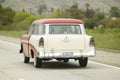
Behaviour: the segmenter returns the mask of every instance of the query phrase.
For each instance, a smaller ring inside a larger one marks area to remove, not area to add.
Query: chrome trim
[[[74,53],[74,51],[72,56],[64,56],[64,53],[59,53],[51,52],[49,53],[39,52],[39,58],[74,58],[87,57],[92,57],[96,55],[96,51],[95,50],[91,50],[87,52],[81,52],[83,53],[78,52],[80,53]]]

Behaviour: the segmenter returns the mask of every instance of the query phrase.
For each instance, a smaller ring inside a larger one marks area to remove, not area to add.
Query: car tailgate
[[[52,52],[50,51],[59,52],[69,52],[80,51],[84,49],[84,36],[82,35],[49,35],[47,39],[47,45],[45,49],[45,52]]]

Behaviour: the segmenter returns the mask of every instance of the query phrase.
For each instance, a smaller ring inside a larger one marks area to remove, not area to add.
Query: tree
[[[27,17],[29,17],[27,16],[31,15],[26,12],[17,12],[14,17],[14,19],[13,19],[15,23],[18,23],[22,21]]]
[[[54,12],[54,8],[52,6],[50,11],[53,12]]]
[[[45,0],[42,0],[38,7],[38,12],[40,16],[42,13],[47,11],[47,7],[44,1]]]
[[[48,17],[52,18],[50,17],[58,18],[69,18],[82,19],[86,18],[83,12],[81,12],[83,11],[79,9],[77,5],[74,5],[69,8],[68,6],[64,5],[60,8],[62,9],[59,9],[55,12],[49,16]]]
[[[85,5],[88,10],[90,6],[90,5],[91,4],[87,3]]]
[[[120,17],[120,9],[116,7],[111,7],[110,11],[108,12],[110,12],[110,16],[113,17]]]
[[[11,8],[7,7],[6,9],[5,7],[4,14],[4,20],[3,24],[8,25],[12,23],[13,21],[13,19],[15,15],[15,10],[14,12]]]
[[[25,11],[24,7],[22,11],[25,12]]]
[[[0,4],[4,2],[6,0],[0,0]]]
[[[70,11],[69,13],[69,8],[66,4],[62,4],[64,5],[61,5],[60,13],[62,18],[72,18]]]
[[[81,12],[83,11],[79,9],[77,5],[72,5],[74,6],[71,6],[69,10],[68,10],[73,18],[78,19],[82,19],[86,18],[83,12]]]
[[[86,19],[84,20],[85,24],[85,27],[91,29],[92,29],[97,26],[97,21],[93,19]]]
[[[96,12],[92,9],[87,8],[85,12],[86,17],[89,18],[93,18],[93,17],[95,13]]]
[[[85,4],[86,7],[86,11],[84,12],[87,18],[93,18],[93,17],[95,13],[96,12],[92,9],[90,9],[90,4],[88,3]]]
[[[12,23],[13,21],[13,19],[15,15],[15,11],[14,11],[10,8],[9,7],[5,8],[0,7],[0,23],[3,25],[8,25]],[[1,13],[1,11],[2,11],[2,12]]]
[[[90,5],[91,4],[87,3],[85,4],[86,10],[84,13],[87,18],[91,18],[92,20],[94,13],[95,15],[95,11],[91,8],[90,9]]]
[[[38,12],[40,16],[43,12],[43,8],[41,6],[38,8]]]
[[[100,21],[105,18],[105,17],[104,13],[98,12],[97,11],[94,15],[94,20]]]
[[[44,12],[48,11],[47,10],[47,6],[44,4],[40,5],[39,4],[38,12],[40,15]]]
[[[3,14],[3,10],[4,10],[2,6],[1,5],[0,3],[0,17],[3,16],[1,14]],[[0,18],[0,19],[1,19],[2,18]]]
[[[14,11],[10,8],[9,7],[5,8],[3,8],[0,4],[0,30],[7,29],[8,27],[7,26],[11,24],[12,24],[13,20],[14,17],[16,12]]]

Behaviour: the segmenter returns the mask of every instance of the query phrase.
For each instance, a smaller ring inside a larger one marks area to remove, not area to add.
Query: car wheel
[[[65,58],[67,59],[64,59],[64,62],[69,62],[69,59]]]
[[[40,59],[37,57],[35,57],[34,62],[34,66],[37,68],[41,68],[42,66],[42,59]]]
[[[79,63],[80,67],[86,67],[88,62],[88,58],[87,57],[85,58],[81,58],[79,59]]]
[[[24,56],[24,63],[29,63],[30,59],[29,57]]]

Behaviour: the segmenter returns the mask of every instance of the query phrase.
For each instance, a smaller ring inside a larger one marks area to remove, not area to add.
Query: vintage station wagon
[[[88,58],[89,57],[95,56],[96,52],[95,53],[94,43],[94,39],[92,36],[88,36],[85,31],[84,24],[84,22],[80,20],[74,19],[69,19],[60,18],[56,19],[43,19],[34,21],[31,26],[28,34],[23,35],[21,38],[21,46],[20,53],[24,53],[24,63],[29,63],[30,58],[34,58],[34,66],[37,68],[43,67],[42,66],[43,61],[47,61],[53,59],[55,59],[62,62],[67,62],[70,60],[68,59],[73,59],[78,60],[80,67],[85,67],[87,66]]]

